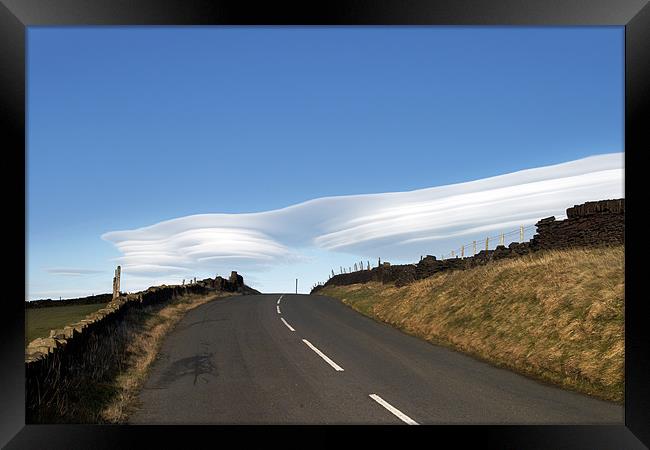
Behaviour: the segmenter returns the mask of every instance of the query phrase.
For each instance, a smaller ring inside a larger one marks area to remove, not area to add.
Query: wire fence
[[[486,237],[485,239],[471,241],[461,245],[454,249],[446,253],[440,255],[441,259],[445,259],[459,257],[474,256],[482,250],[488,250],[493,249],[500,245],[506,246],[513,242],[523,243],[533,237],[531,231],[536,228],[535,223],[527,226],[522,225],[517,229]],[[564,216],[560,216],[555,219],[563,220]],[[519,235],[518,241],[512,239]]]
[[[527,226],[520,226],[519,229],[513,230],[495,235],[486,237],[484,240],[475,240],[462,244],[449,252],[440,255],[442,260],[452,258],[459,257],[474,256],[482,250],[489,250],[499,245],[507,246],[506,241],[509,244],[513,242],[517,242],[521,243],[525,242],[525,235],[531,230],[535,228],[535,224]],[[518,234],[518,241],[515,240]]]
[[[514,242],[522,243],[531,239],[534,232],[530,232],[536,228],[535,223],[527,226],[522,225],[517,229],[504,232],[478,240],[473,240],[460,245],[446,253],[434,256],[439,256],[441,260],[453,258],[461,258],[474,256],[483,250],[492,250],[501,245],[506,246]],[[340,266],[337,273],[333,268],[327,278],[330,279],[335,275],[355,272],[362,270],[371,270],[370,261],[359,261],[348,267]],[[313,285],[312,289],[317,286],[322,286],[325,282],[318,282]],[[378,260],[378,266],[382,265],[380,257]],[[420,259],[424,258],[421,255]]]

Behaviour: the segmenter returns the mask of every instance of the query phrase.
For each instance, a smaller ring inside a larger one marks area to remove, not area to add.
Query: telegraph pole
[[[298,283],[298,279],[296,277],[296,284],[295,293],[297,294]]]

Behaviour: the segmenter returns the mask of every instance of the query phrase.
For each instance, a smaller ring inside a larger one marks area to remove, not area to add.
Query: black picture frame
[[[26,189],[25,81],[26,67],[26,28],[32,26],[129,25],[450,25],[571,26],[616,25],[625,27],[625,156],[626,234],[625,327],[625,424],[620,426],[559,425],[547,426],[448,426],[422,427],[355,427],[382,441],[390,436],[402,443],[405,437],[420,437],[433,445],[450,441],[454,447],[470,444],[488,448],[644,448],[650,445],[649,384],[650,370],[646,321],[648,316],[643,314],[643,297],[634,294],[641,291],[641,267],[633,261],[642,261],[640,229],[643,195],[630,194],[636,171],[641,170],[644,149],[649,149],[647,126],[641,119],[648,114],[650,7],[646,0],[514,0],[500,1],[472,0],[440,1],[424,0],[324,1],[299,3],[186,0],[93,0],[0,0],[0,80],[2,101],[0,107],[4,128],[4,155],[16,156],[17,167],[6,165],[3,192],[16,197],[17,185]],[[288,429],[277,427],[256,427],[182,426],[25,425],[24,378],[24,284],[6,281],[4,286],[11,287],[10,294],[4,298],[0,321],[0,444],[9,448],[136,448],[142,445],[187,446],[201,441],[216,445],[234,438],[238,445],[252,437]],[[16,268],[26,263],[25,214],[20,219],[18,204],[10,215],[10,228],[23,226],[24,246],[7,258]],[[349,431],[350,427],[300,427],[323,443],[329,440],[339,444],[341,430]]]

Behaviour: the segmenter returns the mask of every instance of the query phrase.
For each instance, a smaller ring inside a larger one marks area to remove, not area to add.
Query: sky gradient
[[[160,282],[175,283],[187,275],[212,276],[238,269],[252,286],[265,291],[293,291],[295,277],[301,278],[299,290],[306,293],[314,282],[326,280],[330,269],[383,255],[395,262],[417,261],[420,254],[440,254],[467,240],[467,233],[454,239],[435,239],[434,218],[416,223],[432,238],[419,247],[400,248],[405,239],[377,241],[339,249],[324,245],[320,233],[339,232],[352,217],[331,212],[308,226],[299,221],[257,227],[242,226],[240,213],[264,213],[324,197],[409,191],[466,182],[623,150],[623,28],[417,27],[388,28],[290,27],[137,27],[53,28],[33,27],[28,30],[27,239],[27,298],[72,297],[110,291],[112,272],[117,263],[125,264],[123,286],[130,291]],[[183,271],[138,270],[122,241],[107,239],[113,233],[149,227],[164,221],[202,214],[236,215],[228,232],[280,243],[288,253],[269,252],[266,264],[240,257],[243,244],[229,250],[221,224],[207,241],[175,243],[168,264]],[[545,211],[569,208],[573,197],[559,194]],[[190,255],[197,245],[202,263],[187,266],[179,254]],[[467,212],[459,229],[467,230],[484,216]],[[284,235],[304,235],[304,241],[275,239]],[[607,164],[620,166],[621,158],[612,157]]]

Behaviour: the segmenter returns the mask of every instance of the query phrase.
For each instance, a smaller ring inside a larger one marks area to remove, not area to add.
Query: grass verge
[[[361,313],[397,327],[408,333],[437,344],[441,344],[537,379],[603,399],[622,403],[624,396],[624,247],[556,250],[500,261],[467,270],[443,272],[400,288],[375,282],[345,286],[328,286],[317,293],[337,298]]]
[[[138,393],[146,380],[149,368],[155,359],[165,337],[183,317],[188,311],[217,298],[233,295],[231,294],[204,296],[187,296],[178,298],[170,303],[151,311],[144,311],[140,314],[127,318],[127,325],[131,330],[124,354],[123,368],[113,381],[114,394],[108,402],[104,405],[99,414],[101,422],[110,423],[126,423]]]
[[[26,423],[125,423],[138,393],[146,378],[149,367],[154,360],[165,337],[189,310],[221,297],[236,295],[229,293],[216,293],[207,295],[188,295],[175,298],[165,303],[128,309],[121,318],[104,326],[95,333],[88,334],[82,351],[63,353],[51,357],[38,376],[30,378],[32,395],[28,397],[26,407]]]

